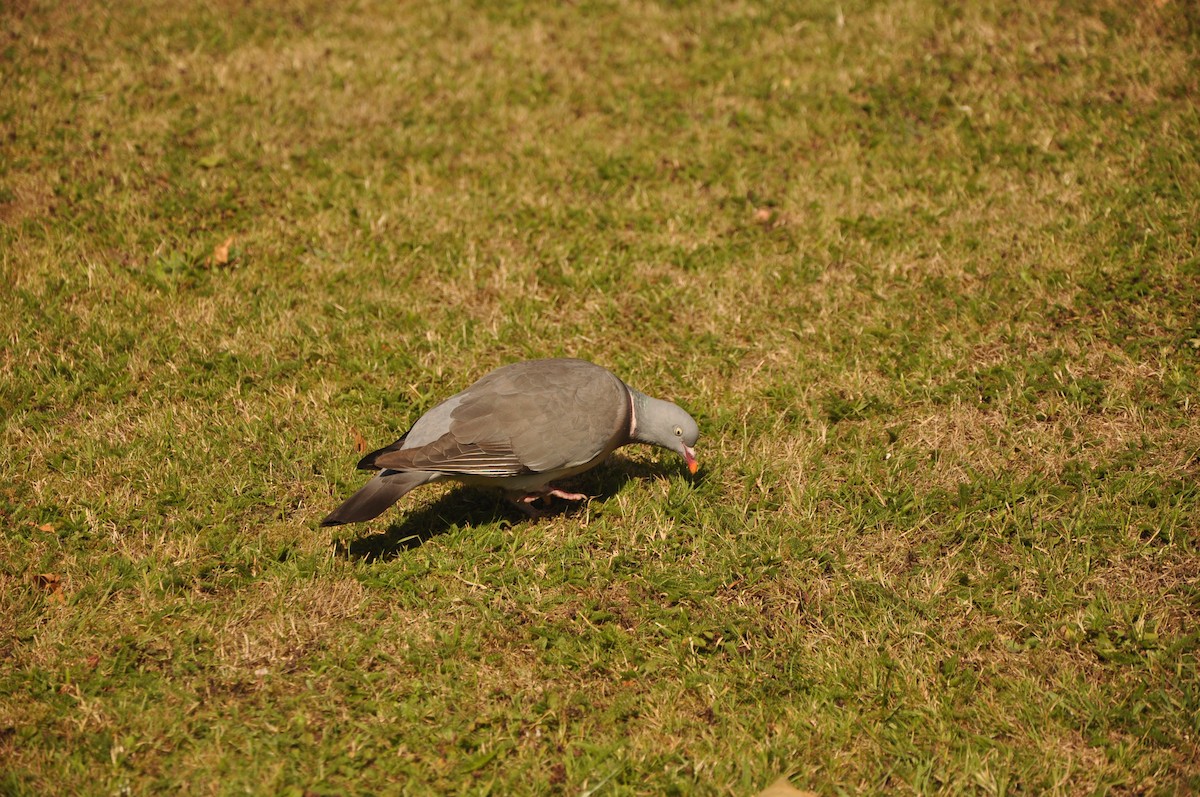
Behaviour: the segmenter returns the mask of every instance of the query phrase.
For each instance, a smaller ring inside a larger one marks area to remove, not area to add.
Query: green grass
[[[424,3],[127,3],[111,8],[23,0],[0,7],[0,794],[753,794],[781,774],[821,794],[1177,794],[1200,790],[1200,80],[1200,17],[1190,2],[938,3]],[[630,448],[577,484],[598,498],[578,510],[530,523],[484,492],[428,487],[371,525],[320,530],[318,520],[358,485],[356,440],[386,444],[423,411],[493,367],[519,358],[582,355],[693,411],[702,426],[698,477],[660,453]],[[232,236],[229,262],[212,253]]]

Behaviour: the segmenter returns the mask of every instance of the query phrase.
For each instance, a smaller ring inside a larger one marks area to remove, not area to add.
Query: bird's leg
[[[552,488],[542,495],[547,497],[550,496],[556,497],[571,501],[579,501],[586,500],[588,496],[581,493],[575,493],[565,492],[556,488]]]
[[[517,492],[506,492],[505,496],[509,502],[527,516],[534,519],[540,518],[545,516],[545,512],[533,506],[533,502],[542,496],[540,493],[532,493],[524,494]]]
[[[533,506],[533,503],[540,499],[547,500],[552,497],[556,497],[570,501],[580,501],[588,499],[586,494],[566,492],[553,487],[537,492],[523,493],[507,493],[508,500],[525,514],[532,518],[541,518],[547,513]]]

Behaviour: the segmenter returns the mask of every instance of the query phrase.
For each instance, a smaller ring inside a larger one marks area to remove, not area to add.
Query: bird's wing
[[[443,404],[453,406],[450,413],[435,407],[426,417],[434,416],[437,425],[418,420],[408,438],[430,440],[422,445],[383,451],[372,459],[376,467],[490,477],[501,477],[563,470],[586,463],[628,441],[629,395],[624,383],[603,368],[578,360],[537,360],[518,363],[494,371]]]

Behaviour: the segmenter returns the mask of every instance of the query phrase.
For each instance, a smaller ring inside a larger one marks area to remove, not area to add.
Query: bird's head
[[[698,424],[685,410],[670,402],[652,398],[632,390],[634,414],[631,437],[637,441],[659,446],[677,453],[683,458],[690,472],[696,473],[698,465],[694,450],[699,434]]]

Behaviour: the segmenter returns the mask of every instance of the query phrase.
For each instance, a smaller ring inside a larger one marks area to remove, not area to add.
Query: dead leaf
[[[62,591],[62,585],[60,576],[52,573],[40,573],[33,576],[31,581],[38,587],[49,593],[49,600],[58,603],[65,603],[65,597]]]
[[[213,249],[208,261],[211,266],[220,267],[228,265],[231,262],[230,249],[235,237],[230,236]]]
[[[767,208],[760,208],[755,211],[754,217],[757,222],[765,224],[772,220],[773,214],[771,210]]]
[[[49,523],[44,523],[36,527],[38,531],[49,533],[54,533],[56,529],[53,524]]]
[[[101,657],[97,654],[93,654],[86,657],[86,662],[87,666],[91,669],[95,669],[98,665]]]
[[[356,448],[359,453],[363,454],[367,452],[369,447],[366,440],[357,429],[351,427],[351,433],[354,439]]]

